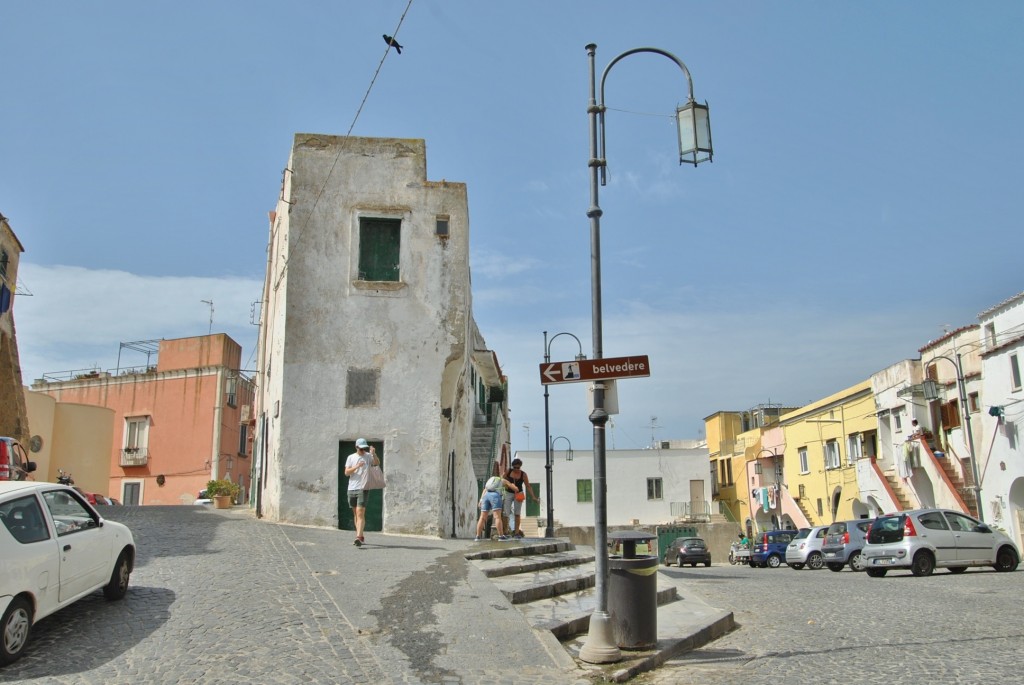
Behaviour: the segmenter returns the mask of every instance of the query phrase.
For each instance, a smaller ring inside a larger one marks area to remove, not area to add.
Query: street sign
[[[540,367],[541,383],[543,385],[650,376],[649,360],[647,355],[620,358],[585,359],[562,362],[541,363]]]

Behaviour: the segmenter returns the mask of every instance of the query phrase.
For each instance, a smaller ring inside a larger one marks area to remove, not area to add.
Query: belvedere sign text
[[[647,355],[616,358],[587,359],[559,362],[544,363],[540,365],[541,381],[542,385],[628,378],[635,377],[648,377],[650,373],[650,365]]]

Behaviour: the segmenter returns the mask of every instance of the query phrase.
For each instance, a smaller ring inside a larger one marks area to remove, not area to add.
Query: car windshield
[[[899,541],[903,539],[904,531],[903,516],[884,516],[876,519],[871,523],[871,527],[868,535],[868,542],[872,544],[880,544]]]
[[[702,548],[705,547],[705,542],[699,538],[694,540],[688,540],[684,543],[686,547]]]

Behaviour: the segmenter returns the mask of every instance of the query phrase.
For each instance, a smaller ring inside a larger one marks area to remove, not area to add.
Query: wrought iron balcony
[[[145,466],[148,461],[148,448],[142,447],[127,447],[121,449],[120,462],[120,466]]]

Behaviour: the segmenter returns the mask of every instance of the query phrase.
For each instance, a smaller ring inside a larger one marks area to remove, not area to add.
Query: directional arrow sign
[[[650,376],[650,369],[648,355],[617,358],[589,359],[544,363],[540,365],[541,383],[542,385]]]

